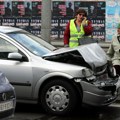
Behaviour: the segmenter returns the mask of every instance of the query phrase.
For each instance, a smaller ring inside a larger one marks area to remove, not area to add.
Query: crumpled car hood
[[[78,65],[83,65],[84,67],[83,63],[87,63],[92,67],[98,67],[106,64],[107,62],[107,56],[103,49],[98,45],[100,44],[94,43],[90,44],[88,44],[79,46],[75,48],[62,48],[54,51],[50,53],[43,56],[43,58],[49,60],[59,62],[69,63],[71,64],[76,63]],[[72,61],[70,60],[73,59]],[[80,64],[81,63],[83,64]]]

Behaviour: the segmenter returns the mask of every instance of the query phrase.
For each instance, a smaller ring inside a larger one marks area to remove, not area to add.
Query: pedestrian
[[[107,52],[108,57],[109,58],[107,59],[112,61],[112,65],[113,65],[116,71],[116,74],[120,75],[120,22],[117,27],[117,35],[114,35],[112,39],[111,43]]]
[[[91,20],[90,22],[87,18],[87,12],[83,9],[78,9],[75,14],[75,18],[70,20],[67,24],[66,28],[64,32],[64,46],[67,47],[68,47],[68,46],[72,48],[75,47],[79,46],[79,42],[78,40],[84,36],[87,36],[92,35],[93,28],[92,25]]]

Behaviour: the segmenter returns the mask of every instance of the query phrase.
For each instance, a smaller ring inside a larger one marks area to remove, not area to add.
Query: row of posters
[[[11,16],[15,17],[16,16],[20,16],[25,17],[23,16],[27,17],[26,16],[28,17],[41,15],[41,0],[29,1],[25,0],[27,1],[20,0],[12,1],[8,0],[10,1],[4,0],[0,0],[0,15],[6,17]]]
[[[36,35],[40,35],[41,29],[41,14],[42,4],[42,0],[8,0],[10,1],[6,0],[0,0],[0,25],[11,26],[18,27],[26,30]]]
[[[103,0],[95,0],[97,1],[89,0],[52,0],[51,7],[52,16],[51,31],[51,40],[63,40],[63,36],[65,28],[67,23],[70,19],[74,18],[74,14],[77,9],[82,8],[86,10],[88,15],[88,19],[92,21],[94,29],[93,36],[94,38],[99,39],[102,41],[105,41],[105,12],[106,2]],[[0,25],[6,25],[18,27],[22,28],[34,34],[39,35],[41,34],[41,14],[42,4],[42,0],[8,0],[10,1],[4,0],[0,0]]]

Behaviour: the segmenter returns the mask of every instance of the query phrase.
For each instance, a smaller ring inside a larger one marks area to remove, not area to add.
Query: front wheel
[[[53,80],[49,82],[45,85],[44,86],[41,92],[40,97],[40,101],[43,108],[46,112],[51,114],[58,115],[63,115],[69,113],[73,111],[77,104],[77,92],[70,83],[64,80],[58,80],[60,79],[56,80],[58,79],[54,80]]]

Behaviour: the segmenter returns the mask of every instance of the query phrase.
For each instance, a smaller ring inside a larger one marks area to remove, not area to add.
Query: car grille
[[[15,97],[14,92],[15,91],[7,91],[9,92],[0,93],[0,101],[4,101],[9,100]]]
[[[0,119],[2,119],[6,118],[6,119],[7,120],[7,116],[8,117],[11,117],[9,116],[13,117],[11,116],[14,112],[14,109],[10,109],[10,110],[2,112],[0,115]]]

